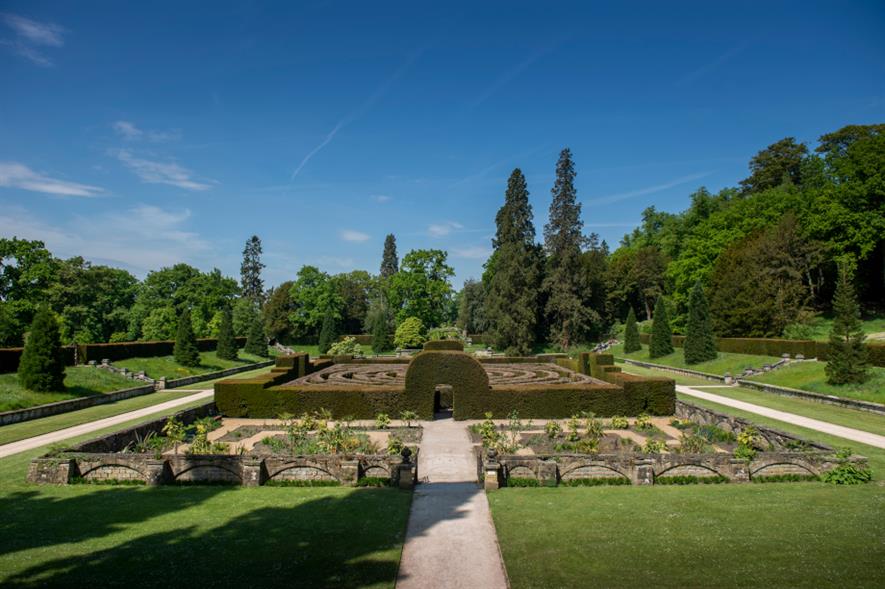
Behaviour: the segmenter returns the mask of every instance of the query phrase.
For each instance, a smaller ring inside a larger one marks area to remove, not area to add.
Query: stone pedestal
[[[641,461],[636,463],[635,472],[635,477],[632,483],[638,485],[654,485],[654,470],[652,461]]]
[[[405,463],[397,466],[397,472],[398,488],[405,490],[410,490],[414,488],[416,481],[416,472],[413,464]]]
[[[264,483],[262,474],[263,460],[251,458],[244,458],[242,465],[242,471],[241,473],[243,486],[252,487],[260,485]]]
[[[349,486],[356,486],[358,481],[359,469],[359,461],[342,461],[340,470],[341,474],[340,481],[342,485]]]
[[[485,490],[497,490],[502,486],[503,470],[500,463],[494,460],[488,460],[483,463],[484,485]]]
[[[146,477],[145,481],[148,486],[155,486],[163,484],[166,480],[167,464],[167,460],[148,460],[146,464]]]

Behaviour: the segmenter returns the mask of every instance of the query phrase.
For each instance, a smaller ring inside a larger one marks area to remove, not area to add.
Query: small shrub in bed
[[[340,482],[336,480],[275,480],[271,479],[265,483],[266,486],[279,487],[335,487],[340,486]]]
[[[818,475],[810,474],[804,474],[790,473],[792,474],[768,475],[763,475],[753,476],[750,480],[754,483],[767,483],[790,482],[818,482],[822,479]]]
[[[540,483],[537,479],[533,478],[525,477],[510,477],[507,481],[507,487],[541,487]]]
[[[681,475],[677,476],[663,476],[655,478],[655,484],[664,485],[682,485],[705,484],[722,484],[730,482],[727,477],[720,475],[710,476]]]
[[[622,477],[603,477],[599,478],[579,478],[561,481],[560,485],[568,487],[597,486],[614,486],[631,485],[630,479]]]

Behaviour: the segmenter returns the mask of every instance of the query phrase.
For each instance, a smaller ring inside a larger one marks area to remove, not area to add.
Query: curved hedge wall
[[[484,394],[489,388],[488,375],[479,362],[471,356],[462,352],[442,350],[438,351],[426,350],[417,354],[410,363],[406,373],[405,382],[406,393],[413,405],[412,409],[423,419],[432,419],[434,394],[437,385],[451,385],[456,413],[458,404],[474,396]]]
[[[457,340],[432,340],[426,342],[422,348],[426,351],[438,351],[442,350],[453,351],[463,351],[464,347],[462,342]]]

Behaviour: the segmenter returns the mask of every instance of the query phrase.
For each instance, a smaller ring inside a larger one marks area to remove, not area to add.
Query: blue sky
[[[411,248],[444,248],[457,272],[456,284],[481,273],[509,172],[518,165],[527,176],[539,237],[546,217],[557,154],[564,145],[573,149],[585,225],[614,245],[637,224],[646,206],[679,212],[699,185],[715,191],[747,176],[747,160],[762,147],[789,134],[812,144],[819,135],[850,123],[881,123],[885,118],[885,5],[880,2],[589,3],[251,2],[28,2],[0,3],[0,235],[44,240],[57,256],[79,255],[139,274],[180,261],[238,276],[242,245],[253,232],[263,239],[269,285],[292,278],[303,263],[335,273],[361,267],[377,273],[384,236],[395,232],[401,255]]]

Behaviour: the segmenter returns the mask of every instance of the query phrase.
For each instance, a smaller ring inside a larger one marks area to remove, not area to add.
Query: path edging
[[[106,393],[55,402],[22,409],[8,411],[0,413],[0,427],[75,411],[98,405],[111,403],[156,392],[161,389],[154,384],[148,384],[137,387]],[[212,380],[273,365],[275,361],[269,360],[209,373],[167,381],[164,389],[173,389],[203,381]]]

